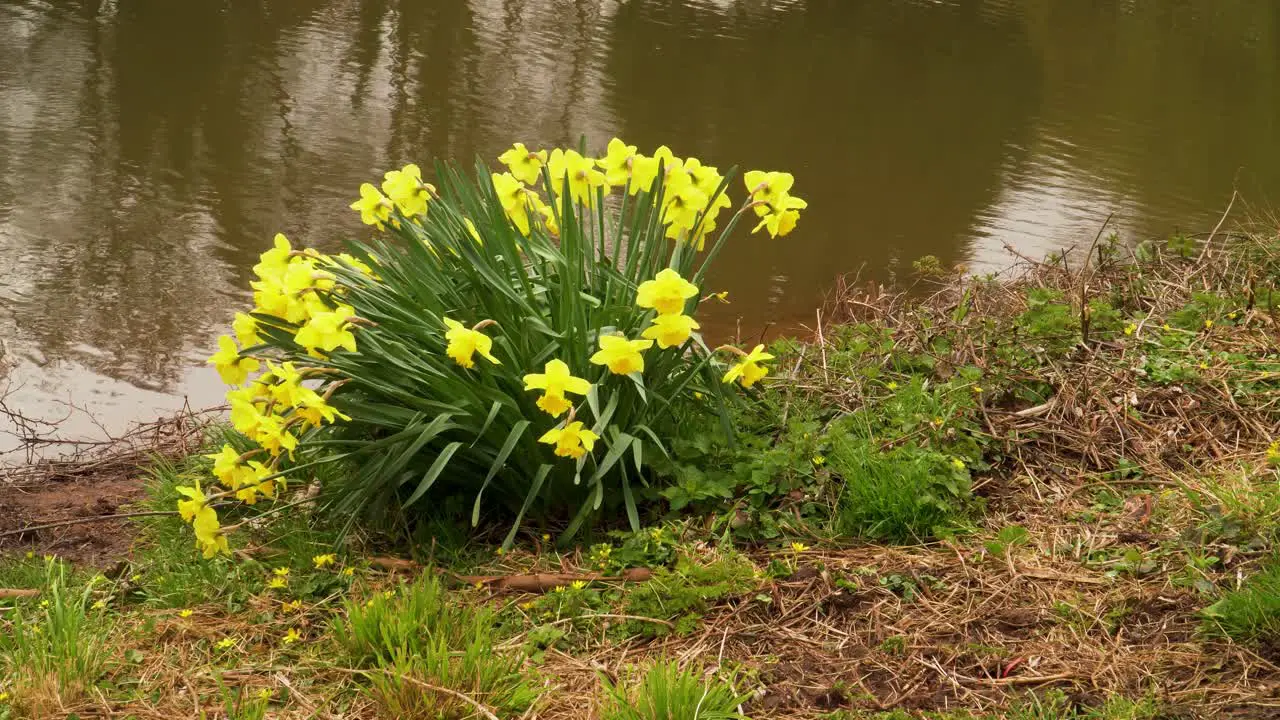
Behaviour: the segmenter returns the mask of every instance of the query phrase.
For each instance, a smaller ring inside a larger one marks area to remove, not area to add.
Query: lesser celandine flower
[[[526,374],[523,378],[526,390],[545,390],[544,394],[537,402],[537,406],[555,418],[572,407],[572,403],[565,397],[565,393],[584,395],[590,391],[591,385],[587,380],[572,375],[567,364],[560,360],[554,359],[545,364],[543,374]]]
[[[666,268],[657,273],[654,279],[643,282],[637,288],[636,303],[638,307],[655,309],[660,315],[677,314],[682,313],[687,300],[699,294],[697,286],[687,281],[674,269]]]
[[[249,374],[258,370],[260,365],[259,361],[255,358],[241,356],[234,339],[227,335],[223,335],[218,338],[219,350],[208,359],[207,363],[212,364],[225,384],[230,385],[240,385],[246,381]]]
[[[680,314],[657,315],[653,320],[651,326],[642,333],[642,337],[655,340],[660,349],[666,349],[682,345],[690,336],[693,330],[701,327],[691,316]]]
[[[590,363],[607,366],[612,373],[620,375],[625,375],[635,372],[642,372],[644,368],[644,359],[640,351],[648,348],[653,344],[653,340],[629,340],[622,336],[614,335],[600,335],[599,340],[599,351],[591,356]]]
[[[593,432],[584,428],[582,421],[572,421],[562,428],[555,428],[548,431],[539,438],[539,442],[554,445],[556,455],[562,457],[579,458],[592,450],[595,442],[600,437]]]
[[[493,340],[478,330],[492,322],[482,322],[471,328],[467,328],[457,321],[444,316],[443,322],[448,329],[445,335],[448,344],[445,353],[460,366],[469,369],[475,365],[473,357],[476,353],[495,365],[501,365],[500,361],[491,354]]]
[[[723,382],[730,383],[737,381],[745,388],[749,388],[768,374],[768,368],[760,363],[774,358],[771,354],[764,352],[764,345],[757,345],[748,353],[743,353],[735,348],[730,348],[741,355],[741,359],[727,371],[723,377]]]
[[[541,171],[547,160],[547,154],[546,150],[529,151],[523,143],[514,143],[513,147],[509,149],[499,156],[498,160],[508,167],[512,176],[519,181],[529,185],[536,184],[541,176]]]
[[[323,568],[327,566],[332,565],[336,562],[336,556],[333,554],[319,554],[312,558],[314,566],[318,569]]]
[[[301,636],[298,630],[293,628],[290,628],[283,639],[283,644],[291,644],[301,640]]]

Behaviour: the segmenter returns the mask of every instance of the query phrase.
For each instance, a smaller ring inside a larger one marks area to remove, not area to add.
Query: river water
[[[600,146],[615,134],[648,151],[663,143],[715,165],[792,170],[810,207],[794,234],[781,241],[743,235],[721,257],[708,290],[728,290],[732,302],[710,319],[718,334],[748,336],[807,323],[839,272],[889,280],[925,253],[979,270],[1007,263],[1006,244],[1033,255],[1090,240],[1106,220],[1130,241],[1212,227],[1236,188],[1252,212],[1263,214],[1280,192],[1280,3],[1265,0],[209,0],[0,0],[0,331],[8,372],[6,405],[38,417],[67,419],[70,430],[93,431],[90,415],[110,431],[182,406],[216,404],[223,390],[203,362],[235,308],[245,305],[248,268],[276,231],[325,249],[365,232],[347,206],[360,183],[404,162],[493,157],[511,142]]]

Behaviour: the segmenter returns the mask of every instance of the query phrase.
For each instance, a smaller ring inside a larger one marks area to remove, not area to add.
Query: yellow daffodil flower
[[[482,357],[496,365],[501,365],[500,361],[491,354],[493,340],[475,328],[467,328],[457,321],[444,316],[443,322],[448,329],[445,335],[448,344],[445,353],[460,366],[469,369],[474,366],[473,356],[478,353]]]
[[[268,359],[267,364],[267,373],[276,381],[268,387],[272,398],[278,404],[288,407],[294,407],[301,403],[299,398],[303,390],[301,373],[297,370],[293,362],[284,362],[278,365]]]
[[[385,173],[381,189],[405,217],[423,216],[427,214],[430,194],[435,188],[422,182],[420,168],[415,164],[408,164],[400,170],[393,170]]]
[[[510,173],[493,173],[492,178],[496,194],[507,216],[521,233],[527,237],[530,231],[530,226],[528,212],[528,200],[529,192],[526,187]]]
[[[767,229],[771,237],[780,237],[789,234],[796,226],[799,216],[799,210],[807,208],[807,202],[797,197],[784,195],[753,229],[752,233],[758,232],[762,228]]]
[[[283,274],[293,251],[291,244],[285,235],[278,233],[274,236],[272,249],[263,252],[260,256],[260,262],[253,267],[253,271],[259,279],[268,280],[278,278]]]
[[[537,201],[535,205],[537,212],[543,218],[543,223],[549,235],[556,238],[560,237],[560,228],[553,209],[550,205]]]
[[[690,337],[692,330],[700,328],[699,324],[691,316],[680,314],[667,314],[654,317],[651,326],[642,333],[642,337],[654,340],[660,349],[666,349],[680,346]]]
[[[263,342],[258,333],[258,321],[250,315],[242,312],[236,312],[232,324],[232,328],[240,345],[246,347],[260,344]]]
[[[782,198],[789,192],[794,183],[794,178],[790,173],[780,172],[767,172],[755,170],[746,172],[743,177],[745,186],[753,202],[762,204],[755,206],[756,215],[763,216],[770,212],[772,208],[778,207]]]
[[[236,475],[240,467],[240,454],[230,444],[224,444],[218,453],[205,455],[205,457],[214,460],[213,473],[222,483],[232,488],[236,487]]]
[[[700,213],[706,208],[709,198],[694,185],[688,174],[683,171],[671,177],[684,179],[671,183],[666,194],[666,204],[664,208],[663,222],[668,224],[667,237],[673,239],[681,239],[694,228]]]
[[[484,244],[483,240],[479,234],[474,222],[469,218],[463,218],[464,225],[467,230],[470,237],[479,245],[483,246]]]
[[[303,419],[306,424],[312,427],[320,427],[323,422],[333,423],[338,419],[349,421],[350,417],[328,404],[324,397],[309,388],[300,388],[299,403],[294,410],[295,415]]]
[[[327,353],[340,347],[350,352],[356,352],[356,343],[348,322],[353,316],[353,311],[349,306],[339,305],[335,310],[315,313],[306,324],[298,329],[294,337],[296,343],[310,351],[322,350]]]
[[[216,512],[205,504],[196,515],[192,522],[193,529],[198,547],[202,549],[203,558],[210,559],[219,554],[229,554],[228,542],[224,534],[222,534]]]
[[[562,457],[568,457],[576,459],[593,450],[594,443],[600,437],[593,432],[584,428],[582,421],[574,421],[561,428],[551,429],[539,438],[539,442],[548,444],[555,445],[555,455]]]
[[[676,270],[668,268],[659,272],[654,279],[641,283],[637,289],[636,303],[638,307],[655,309],[659,315],[679,314],[683,312],[687,300],[698,295],[698,287],[683,279]]]
[[[288,429],[288,424],[277,415],[265,415],[260,418],[256,434],[254,438],[256,442],[273,456],[277,456],[286,451],[291,455],[297,446],[298,440]]]
[[[260,494],[270,499],[275,497],[277,480],[267,479],[274,474],[273,470],[259,462],[250,460],[240,471],[237,477],[237,490],[235,497],[248,505],[255,505]]]
[[[394,204],[370,183],[363,183],[360,187],[360,198],[350,205],[351,209],[358,211],[364,224],[376,226],[379,230],[384,230],[384,225],[389,223],[398,228],[398,221],[392,215]]]
[[[249,374],[258,370],[260,365],[258,360],[254,358],[241,356],[238,348],[233,338],[228,335],[223,335],[218,338],[219,351],[208,358],[207,363],[214,366],[225,384],[235,386],[245,383]]]
[[[641,351],[648,348],[653,344],[653,340],[629,340],[622,336],[614,335],[603,335],[599,337],[599,351],[591,356],[590,363],[607,366],[612,373],[620,375],[625,375],[635,372],[643,372],[644,366],[644,360]]]
[[[545,364],[544,373],[523,375],[525,390],[545,390],[544,395],[538,399],[537,406],[552,416],[557,417],[572,407],[572,403],[565,397],[565,393],[584,395],[590,391],[591,385],[587,380],[572,375],[567,364],[560,360],[554,359]]]
[[[523,143],[514,143],[512,147],[499,156],[498,160],[508,167],[512,175],[520,181],[529,185],[535,185],[541,176],[541,171],[547,160],[547,154],[546,150],[529,151]]]
[[[312,558],[315,568],[320,569],[332,565],[336,562],[336,555],[332,554],[319,554]]]
[[[633,159],[636,155],[636,146],[628,145],[618,138],[612,138],[607,147],[606,154],[597,161],[598,166],[604,171],[605,181],[611,186],[621,187],[627,185],[631,174],[631,167]]]
[[[756,345],[750,352],[742,356],[739,362],[732,366],[723,377],[723,382],[730,383],[737,381],[745,388],[749,388],[768,374],[768,368],[760,363],[773,359],[771,354],[764,352],[764,345]]]
[[[328,258],[328,263],[333,264],[339,262],[348,266],[367,276],[376,277],[372,268],[368,264],[357,258],[347,253],[340,253],[332,258]]]
[[[555,196],[564,195],[566,183],[570,196],[574,202],[586,207],[593,207],[596,188],[608,189],[604,173],[597,169],[593,160],[584,157],[575,150],[554,149],[548,161],[548,168],[552,181],[552,189]]]

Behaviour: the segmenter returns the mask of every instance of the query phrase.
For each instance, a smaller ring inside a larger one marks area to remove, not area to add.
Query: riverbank
[[[1280,571],[1271,559],[1280,529],[1280,492],[1270,444],[1280,436],[1280,368],[1272,294],[1280,272],[1280,246],[1274,236],[1180,239],[1129,250],[1110,240],[1064,259],[1025,262],[1000,278],[959,278],[921,260],[911,293],[845,287],[829,304],[811,340],[776,342],[776,371],[763,392],[736,410],[742,445],[733,449],[709,436],[673,448],[672,486],[649,499],[642,533],[599,531],[580,545],[557,548],[541,529],[525,531],[510,551],[500,548],[505,526],[474,534],[451,523],[433,527],[412,550],[366,534],[340,536],[331,517],[250,509],[231,558],[204,561],[179,518],[163,515],[117,520],[133,536],[128,553],[95,552],[65,566],[67,527],[106,532],[88,523],[0,537],[0,587],[17,592],[1,595],[0,718],[105,715],[142,718],[448,717],[649,718],[651,704],[671,703],[677,717],[716,717],[708,703],[755,718],[1134,718],[1267,717],[1280,684]],[[172,444],[150,467],[135,455],[116,475],[139,499],[104,513],[169,511],[181,486],[210,472],[197,451]],[[63,467],[43,488],[34,476],[20,492],[86,496],[101,481]],[[20,522],[51,520],[31,511]]]

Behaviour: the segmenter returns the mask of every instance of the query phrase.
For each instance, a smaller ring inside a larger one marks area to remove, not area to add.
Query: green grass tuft
[[[1274,560],[1260,572],[1248,578],[1240,588],[1227,593],[1215,603],[1203,611],[1206,632],[1211,635],[1228,637],[1241,642],[1253,643],[1280,639],[1280,560]]]
[[[681,670],[675,662],[659,662],[638,678],[622,678],[616,683],[602,676],[604,700],[600,715],[601,720],[726,720],[743,717],[737,709],[750,696],[738,694],[732,684],[699,671]]]

